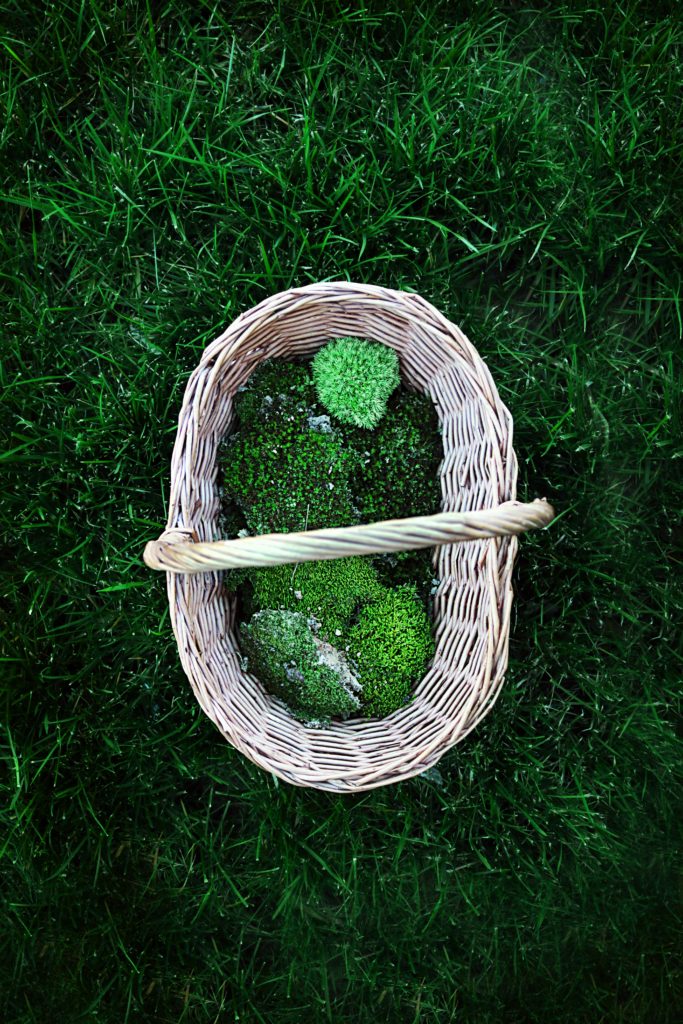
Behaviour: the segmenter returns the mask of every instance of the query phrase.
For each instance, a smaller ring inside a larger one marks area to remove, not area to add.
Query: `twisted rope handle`
[[[179,528],[166,530],[157,541],[149,542],[144,550],[144,560],[149,568],[175,573],[193,573],[235,568],[248,568],[410,550],[477,539],[514,535],[547,525],[554,518],[554,509],[545,499],[537,499],[527,505],[510,500],[493,509],[469,512],[449,512],[348,527],[323,529],[304,532],[270,534],[210,542],[193,542],[193,532]]]

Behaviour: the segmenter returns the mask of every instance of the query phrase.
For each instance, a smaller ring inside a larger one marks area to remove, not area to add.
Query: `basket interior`
[[[296,784],[335,789],[368,788],[424,771],[483,717],[498,693],[506,663],[511,594],[510,577],[517,540],[507,538],[441,546],[434,553],[435,573],[440,581],[434,603],[436,654],[411,703],[382,720],[351,719],[320,730],[302,725],[253,676],[243,673],[235,631],[235,605],[222,585],[222,573],[169,577],[171,613],[183,663],[201,706],[231,743],[263,767]],[[218,450],[232,423],[232,397],[261,361],[274,357],[309,356],[330,339],[354,334],[387,344],[397,351],[404,384],[432,396],[442,428],[444,453],[440,473],[443,511],[488,509],[515,497],[516,463],[511,442],[511,420],[481,359],[463,334],[417,295],[335,283],[284,293],[243,314],[206,351],[188,383],[173,460],[170,525],[195,530],[200,540],[219,539]]]

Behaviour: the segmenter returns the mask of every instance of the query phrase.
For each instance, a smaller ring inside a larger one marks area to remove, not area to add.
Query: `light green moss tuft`
[[[313,362],[313,378],[319,399],[328,411],[342,422],[368,429],[374,428],[385,413],[388,399],[399,383],[399,365],[396,353],[385,345],[357,338],[344,338],[329,343],[317,352]]]

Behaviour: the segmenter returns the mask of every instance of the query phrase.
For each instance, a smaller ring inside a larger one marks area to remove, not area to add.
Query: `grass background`
[[[673,3],[258,3],[8,2],[3,6],[1,167],[2,383],[2,696],[3,756],[0,1003],[6,1024],[37,1022],[497,1022],[665,1022],[681,1019],[681,837],[680,650],[674,643],[682,602],[674,584],[680,551],[681,136],[681,20]],[[198,711],[174,649],[162,580],[141,566],[142,548],[164,525],[170,454],[185,380],[204,346],[237,314],[278,289],[334,277],[415,289],[463,326],[486,360],[515,418],[521,497],[549,496],[562,514],[549,531],[522,541],[507,686],[493,714],[429,776],[357,797],[336,797],[279,784],[235,753]]]

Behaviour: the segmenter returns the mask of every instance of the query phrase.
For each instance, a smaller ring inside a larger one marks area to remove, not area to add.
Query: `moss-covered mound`
[[[359,685],[344,655],[317,635],[314,624],[301,613],[279,610],[264,610],[255,614],[248,624],[242,624],[240,631],[248,669],[284,701],[296,716],[305,721],[324,724],[334,717],[345,717],[359,708]]]
[[[439,509],[441,496],[438,472],[442,454],[442,448],[435,409],[428,396],[401,391],[392,401],[386,414],[375,430],[370,432],[346,428],[346,442],[355,458],[351,486],[362,521],[369,522],[436,513]]]
[[[320,636],[334,643],[345,633],[354,613],[362,603],[380,597],[384,591],[375,568],[367,558],[354,557],[335,560],[319,561],[257,569],[248,574],[253,591],[251,599],[255,608],[283,609],[302,612],[307,616],[314,616],[320,623]]]
[[[249,530],[254,533],[283,532],[347,525],[354,519],[350,487],[351,457],[339,434],[314,430],[293,420],[282,419],[236,434],[224,452],[225,471],[224,482],[225,491],[243,512]]]
[[[434,651],[430,622],[414,587],[410,585],[403,585],[384,592],[381,599],[365,606],[360,610],[358,622],[350,631],[349,656],[357,671],[357,677],[362,689],[362,705],[366,715],[382,717],[402,706],[409,698],[411,689],[423,674]]]

